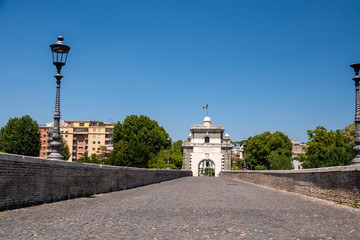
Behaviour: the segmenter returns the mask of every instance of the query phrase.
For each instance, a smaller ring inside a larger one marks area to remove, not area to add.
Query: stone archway
[[[214,177],[215,175],[215,165],[214,161],[207,159],[203,159],[205,160],[200,161],[198,165],[198,176],[205,176]]]

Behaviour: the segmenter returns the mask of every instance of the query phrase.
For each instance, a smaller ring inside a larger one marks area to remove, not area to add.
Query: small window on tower
[[[205,143],[209,143],[210,142],[210,138],[209,137],[205,137]]]

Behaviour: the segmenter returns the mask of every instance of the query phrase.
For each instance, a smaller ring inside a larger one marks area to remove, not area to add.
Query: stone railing
[[[77,197],[87,196],[95,194],[121,190],[160,182],[192,175],[192,171],[145,169],[126,167],[109,166],[49,160],[40,158],[0,153],[0,210],[15,208],[56,201]]]
[[[360,166],[339,166],[341,167],[336,167],[312,169],[293,170],[281,171],[224,171],[220,173],[220,177],[230,178],[243,181],[261,185],[277,189],[301,194],[322,199],[329,200],[342,204],[342,203],[353,207],[359,207],[360,203]]]

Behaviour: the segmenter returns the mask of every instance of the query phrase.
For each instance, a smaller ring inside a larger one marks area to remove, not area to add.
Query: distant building
[[[73,161],[81,157],[86,153],[90,156],[94,153],[97,153],[100,149],[101,145],[106,147],[106,152],[109,154],[113,149],[112,139],[114,124],[109,124],[99,121],[62,121],[60,124],[60,133],[69,148],[71,156],[67,161]],[[49,144],[51,139],[51,134],[50,133],[53,126],[52,121],[45,126],[39,126],[41,137],[41,146],[40,157],[46,158],[49,153],[50,155],[50,148]]]
[[[227,132],[224,136],[224,129],[220,126],[212,126],[210,117],[204,117],[203,125],[199,125],[193,126],[190,130],[190,134],[188,137],[188,141],[183,143],[183,169],[190,170],[193,172],[193,176],[201,176],[207,173],[216,176],[223,170],[231,170],[231,155],[232,145],[230,142],[230,137]]]
[[[301,163],[298,159],[298,156],[306,154],[305,153],[304,148],[308,146],[306,144],[292,141],[292,161],[293,169],[295,170],[302,169],[302,161]]]
[[[244,146],[242,145],[240,146],[233,146],[232,153],[232,158],[244,159]]]

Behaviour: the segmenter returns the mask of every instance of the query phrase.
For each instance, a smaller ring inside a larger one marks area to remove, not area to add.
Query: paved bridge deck
[[[82,198],[9,211],[0,212],[0,239],[195,239],[328,239],[360,239],[359,225],[360,221],[360,211],[333,203],[284,192],[274,190],[233,180],[220,178],[199,178],[188,177],[180,179],[123,191],[98,195],[88,198]]]

